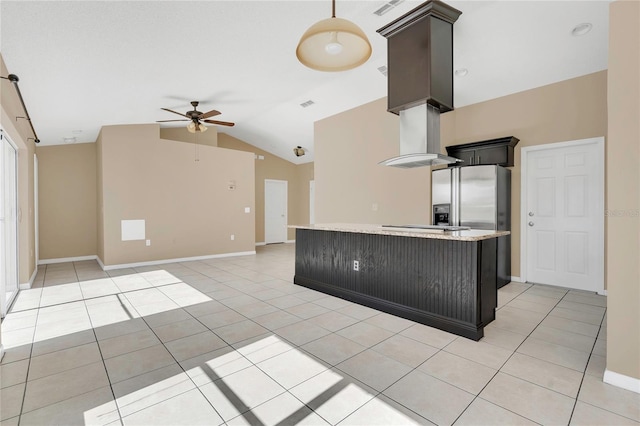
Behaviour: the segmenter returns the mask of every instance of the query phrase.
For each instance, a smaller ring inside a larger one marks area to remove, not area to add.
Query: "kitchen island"
[[[293,226],[296,230],[295,284],[313,289],[475,340],[482,338],[484,327],[494,319],[497,302],[497,239],[509,235],[508,231],[463,230],[449,231],[357,224],[319,224],[304,226]]]

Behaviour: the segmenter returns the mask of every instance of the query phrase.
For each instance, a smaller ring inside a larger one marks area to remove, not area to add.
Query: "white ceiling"
[[[4,1],[0,1],[0,49],[10,72],[19,75],[20,87],[42,145],[63,144],[65,137],[76,137],[77,142],[94,142],[102,125],[147,123],[179,117],[159,109],[164,107],[184,112],[190,109],[189,100],[201,100],[200,111],[221,110],[220,120],[236,122],[236,127],[218,129],[297,164],[313,160],[313,122],[387,95],[386,79],[376,68],[386,64],[386,40],[375,31],[423,2],[407,0],[381,17],[372,13],[387,2],[337,0],[337,16],[355,21],[368,35],[374,51],[369,61],[355,70],[328,74],[307,69],[296,60],[295,49],[300,36],[312,23],[330,16],[330,0],[264,1]],[[455,107],[459,107],[606,69],[608,36],[608,1],[450,1],[446,2],[464,12],[454,26],[454,68],[468,68],[468,76],[455,79]],[[583,21],[593,23],[593,31],[582,37],[571,37],[571,30]],[[301,144],[308,152],[304,157],[295,157],[291,148]],[[298,104],[312,99],[316,104],[304,109]]]

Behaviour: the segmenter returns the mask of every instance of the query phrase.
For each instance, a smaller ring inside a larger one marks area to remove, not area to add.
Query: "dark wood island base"
[[[296,231],[296,254],[294,283],[312,289],[449,332],[475,340],[482,338],[484,326],[495,319],[495,310],[497,303],[496,243],[499,235],[483,239],[461,238],[425,235],[421,237],[361,232],[344,232],[321,229],[306,229],[298,227]],[[354,261],[358,262],[358,271],[354,270]]]

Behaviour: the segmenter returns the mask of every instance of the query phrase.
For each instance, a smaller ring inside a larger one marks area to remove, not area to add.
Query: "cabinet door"
[[[475,158],[474,164],[491,165],[496,165],[509,166],[508,150],[508,146],[499,146],[495,147],[491,147],[475,148]]]
[[[462,166],[463,165],[465,166],[477,164],[475,160],[475,149],[457,149],[452,151],[451,152],[451,156],[459,159],[463,160]]]

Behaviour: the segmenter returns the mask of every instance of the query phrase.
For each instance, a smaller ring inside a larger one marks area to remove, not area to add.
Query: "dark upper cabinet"
[[[498,165],[506,167],[510,167],[514,165],[514,148],[520,140],[512,136],[478,142],[445,147],[449,156],[463,160],[463,164],[457,163],[456,166],[483,165]]]

